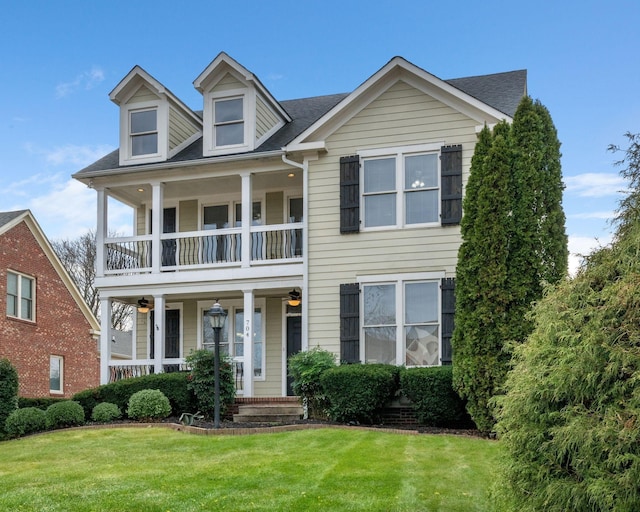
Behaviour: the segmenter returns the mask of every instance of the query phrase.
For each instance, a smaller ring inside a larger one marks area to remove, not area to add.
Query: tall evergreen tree
[[[467,408],[479,429],[491,432],[495,421],[488,402],[502,387],[509,365],[511,346],[526,339],[533,327],[527,315],[533,303],[541,298],[545,282],[556,283],[566,275],[568,262],[567,239],[564,227],[565,216],[562,207],[562,186],[560,159],[560,144],[550,115],[544,106],[526,96],[520,103],[511,126],[503,122],[495,127],[493,137],[488,136],[486,128],[481,132],[472,161],[471,172],[464,199],[464,215],[461,226],[463,242],[459,250],[456,277],[456,324],[452,342],[454,353],[454,384],[460,395],[467,400]]]
[[[481,132],[472,161],[470,176],[464,201],[465,213],[461,226],[463,241],[459,253],[456,283],[456,323],[452,342],[454,353],[454,384],[460,396],[467,400],[467,409],[480,430],[489,431],[494,423],[488,403],[492,396],[495,388],[504,378],[507,362],[503,348],[505,332],[505,320],[511,298],[507,287],[509,248],[509,237],[512,230],[511,167],[510,126],[504,122],[496,126],[492,138],[487,127]]]

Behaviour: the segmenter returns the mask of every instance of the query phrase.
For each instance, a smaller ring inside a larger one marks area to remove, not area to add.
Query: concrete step
[[[233,422],[260,422],[283,423],[295,421],[301,419],[303,412],[302,406],[297,403],[276,403],[252,404],[240,405],[238,408],[238,413],[233,415]]]

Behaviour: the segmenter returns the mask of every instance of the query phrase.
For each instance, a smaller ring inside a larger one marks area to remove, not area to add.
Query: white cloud
[[[596,249],[607,246],[611,243],[612,239],[611,234],[599,239],[592,237],[577,236],[571,235],[568,237],[569,259],[569,271],[570,275],[575,275],[582,261],[583,257],[588,255]]]
[[[67,82],[61,83],[56,86],[56,97],[59,99],[65,97],[79,89],[91,90],[91,89],[103,81],[105,77],[102,69],[94,66],[91,70],[83,72],[77,76],[74,80]]]
[[[586,173],[573,176],[565,176],[564,181],[566,185],[566,192],[577,195],[581,197],[601,197],[614,195],[618,195],[627,188],[627,184],[619,175],[610,173]]]
[[[610,210],[605,210],[603,211],[587,212],[571,214],[567,215],[568,218],[579,219],[592,219],[607,220],[611,219],[615,217],[615,212]]]
[[[109,145],[87,146],[78,146],[69,144],[64,146],[45,151],[40,151],[44,154],[46,161],[56,166],[68,164],[79,167],[84,167],[94,162],[116,148]]]

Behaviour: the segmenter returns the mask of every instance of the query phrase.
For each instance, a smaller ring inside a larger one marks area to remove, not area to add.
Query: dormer
[[[199,137],[202,129],[202,123],[199,117],[159,82],[140,67],[136,65],[110,94],[110,99],[120,107],[120,152],[119,161],[120,165],[146,164],[166,161]]]
[[[291,119],[286,112],[254,75],[222,51],[194,81],[194,86],[203,96],[203,156],[212,156],[252,151]]]

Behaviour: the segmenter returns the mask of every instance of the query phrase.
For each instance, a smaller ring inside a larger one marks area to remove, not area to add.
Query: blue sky
[[[191,83],[221,50],[226,52],[257,75],[278,100],[351,91],[397,54],[443,79],[527,68],[529,94],[550,108],[562,145],[565,187],[564,205],[571,252],[584,252],[611,239],[609,222],[624,186],[613,163],[617,156],[606,151],[609,143],[624,144],[624,132],[640,132],[640,29],[640,4],[637,0],[520,2],[499,0],[432,2],[421,0],[370,1],[322,0],[220,2],[148,0],[124,1],[35,0],[4,3],[0,25],[0,211],[30,208],[50,239],[74,238],[95,225],[95,193],[69,176],[118,146],[118,109],[107,96],[134,65],[139,64],[193,109],[200,109],[202,99]]]

